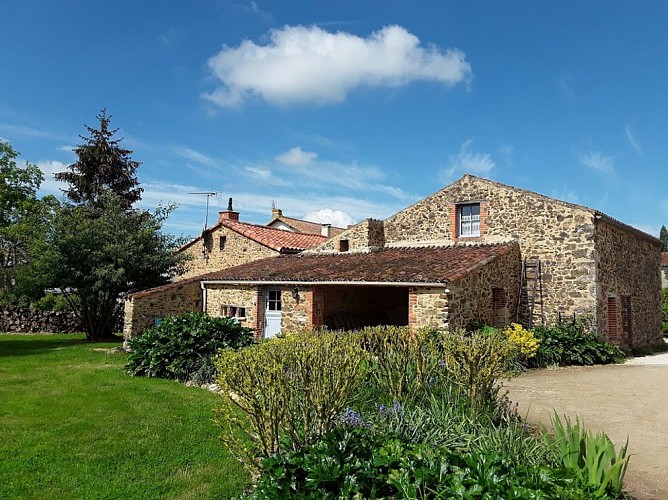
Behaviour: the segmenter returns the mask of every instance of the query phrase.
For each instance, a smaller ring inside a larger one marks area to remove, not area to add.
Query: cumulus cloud
[[[340,210],[334,210],[330,208],[324,208],[322,209],[316,210],[306,213],[303,218],[308,221],[324,224],[331,224],[332,226],[345,228],[349,225],[355,224],[356,220],[351,215],[344,211]]]
[[[496,164],[489,153],[485,153],[471,152],[470,147],[474,140],[470,139],[462,143],[457,154],[449,156],[449,166],[441,171],[440,180],[444,183],[449,183],[455,175],[459,174],[468,173],[485,176],[488,176]]]
[[[303,166],[307,165],[317,158],[317,154],[313,152],[303,151],[300,145],[276,156],[276,160],[286,165],[292,165]]]
[[[63,172],[67,171],[68,164],[59,161],[49,160],[43,160],[36,163],[37,167],[40,169],[44,176],[44,180],[40,187],[40,191],[51,194],[62,194],[61,190],[67,187],[67,183],[60,182],[55,180],[54,173]]]
[[[202,97],[227,108],[237,106],[255,94],[270,103],[279,105],[310,102],[323,104],[343,101],[351,90],[365,86],[401,86],[417,80],[435,81],[449,86],[468,81],[471,77],[471,68],[462,51],[455,49],[442,50],[435,46],[424,46],[418,38],[403,27],[394,25],[384,27],[365,38],[342,31],[333,33],[316,26],[287,26],[269,31],[267,45],[259,45],[247,39],[237,47],[225,47],[208,61],[209,69],[222,85]]]
[[[580,154],[579,159],[581,163],[591,169],[608,174],[613,173],[614,169],[614,156],[606,156],[597,150],[592,152],[584,153]]]

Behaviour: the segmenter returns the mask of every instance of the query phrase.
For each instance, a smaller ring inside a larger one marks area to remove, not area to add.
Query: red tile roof
[[[201,281],[243,281],[275,283],[286,282],[363,282],[386,283],[445,283],[454,281],[463,277],[472,271],[509,252],[516,247],[515,243],[491,245],[458,245],[446,247],[398,248],[386,249],[369,253],[318,254],[282,256],[257,261],[200,276]]]
[[[265,246],[277,251],[298,252],[316,246],[327,238],[318,234],[309,234],[298,232],[293,232],[252,224],[231,220],[222,220],[219,224],[235,231]]]
[[[254,241],[274,250],[281,252],[293,253],[302,251],[309,248],[314,247],[327,239],[319,234],[308,234],[300,232],[292,232],[269,227],[232,220],[224,219],[206,230],[212,232],[222,227],[226,227]],[[180,247],[180,251],[190,246],[201,239],[201,236]]]
[[[267,225],[269,225],[278,220],[283,222],[298,232],[312,234],[321,235],[322,224],[288,217],[282,215],[274,219]],[[330,227],[330,236],[335,236],[343,232],[346,229],[333,226]]]

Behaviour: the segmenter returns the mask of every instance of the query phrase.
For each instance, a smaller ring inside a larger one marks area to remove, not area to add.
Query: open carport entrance
[[[352,330],[368,326],[387,325],[404,326],[408,325],[408,287],[378,286],[326,286],[321,288],[323,293],[323,308],[325,324],[330,330]]]

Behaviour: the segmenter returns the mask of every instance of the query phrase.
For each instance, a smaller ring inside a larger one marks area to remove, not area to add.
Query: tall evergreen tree
[[[132,204],[140,200],[143,189],[138,186],[138,181],[136,177],[136,169],[140,166],[140,162],[133,161],[131,157],[132,151],[121,147],[120,143],[123,138],[113,139],[118,129],[109,129],[111,117],[107,115],[106,109],[102,109],[96,117],[99,121],[99,129],[87,126],[90,137],[79,136],[85,142],[74,149],[78,159],[75,163],[68,166],[68,171],[54,174],[56,179],[68,183],[70,187],[62,190],[70,200],[75,203],[99,207],[105,198],[102,194],[111,192],[119,198],[126,209],[130,208]]]
[[[662,225],[660,232],[660,236],[659,237],[662,242],[662,251],[664,252],[668,251],[668,230],[665,225]]]

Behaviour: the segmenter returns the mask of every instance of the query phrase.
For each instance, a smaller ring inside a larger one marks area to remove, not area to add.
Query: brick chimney
[[[321,235],[329,238],[331,235],[331,224],[321,224]]]
[[[282,217],[282,210],[274,207],[272,207],[272,220]]]
[[[219,212],[219,223],[223,220],[230,220],[239,221],[239,212],[233,210],[232,202],[232,198],[230,196],[228,203],[227,210]]]

